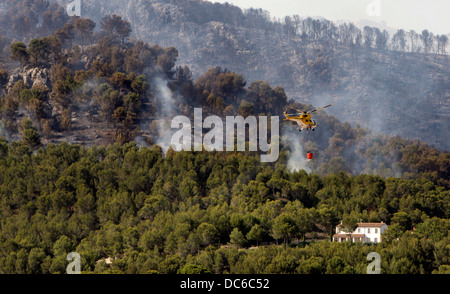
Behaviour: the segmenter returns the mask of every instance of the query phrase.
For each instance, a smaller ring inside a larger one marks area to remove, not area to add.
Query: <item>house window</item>
[[[358,228],[358,233],[360,233],[360,228]]]
[[[374,242],[378,242],[378,238],[374,238]]]
[[[368,228],[368,233],[370,233],[370,228]]]
[[[378,233],[378,231],[376,227],[375,229],[375,233]]]

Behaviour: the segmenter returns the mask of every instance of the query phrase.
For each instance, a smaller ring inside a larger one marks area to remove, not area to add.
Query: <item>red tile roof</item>
[[[386,224],[383,222],[379,223],[358,223],[358,227],[360,228],[361,227],[380,227]],[[339,227],[342,225],[340,224],[338,225],[336,226]]]

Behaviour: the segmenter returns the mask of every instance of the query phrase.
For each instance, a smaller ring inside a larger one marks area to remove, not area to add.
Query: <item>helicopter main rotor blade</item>
[[[335,105],[333,104],[329,104],[329,105],[316,109],[310,111],[307,113],[312,113],[326,108]]]
[[[293,109],[297,111],[299,112],[297,113],[301,113],[304,112],[300,110],[292,107],[287,107]]]

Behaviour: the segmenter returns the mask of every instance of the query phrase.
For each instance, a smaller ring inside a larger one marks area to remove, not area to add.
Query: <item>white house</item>
[[[352,232],[350,236],[349,236],[348,232],[343,231],[340,224],[336,226],[336,234],[333,235],[333,241],[341,242],[349,240],[350,237],[354,243],[356,241],[369,242],[373,242],[375,243],[382,242],[382,235],[388,227],[384,222],[379,223],[358,223],[358,227]]]

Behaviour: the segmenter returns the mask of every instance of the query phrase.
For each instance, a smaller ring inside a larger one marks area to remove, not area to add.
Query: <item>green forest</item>
[[[78,252],[82,258],[82,272],[100,273],[364,273],[368,263],[365,258],[369,252],[378,252],[381,256],[383,273],[449,273],[449,190],[423,178],[412,180],[365,175],[352,176],[343,172],[323,177],[302,171],[289,173],[281,160],[273,166],[260,163],[256,156],[235,152],[169,152],[165,157],[160,147],[138,148],[135,143],[87,148],[69,144],[51,145],[34,153],[25,143],[0,141],[0,192],[1,198],[0,271],[4,273],[64,273],[67,266],[66,256],[70,252]],[[330,242],[330,235],[340,220],[350,218],[365,222],[384,222],[390,225],[381,243],[374,244]]]
[[[176,48],[151,45],[132,38],[130,22],[117,15],[103,17],[99,27],[90,19],[67,16],[62,8],[46,1],[6,1],[6,6],[22,8],[11,23],[2,18],[0,71],[0,273],[13,274],[66,273],[68,252],[80,253],[83,273],[240,274],[366,273],[368,252],[380,253],[382,273],[450,273],[449,246],[450,154],[418,141],[376,134],[321,112],[315,116],[321,127],[313,134],[299,134],[295,126],[285,124],[281,130],[295,130],[294,142],[282,142],[279,160],[274,164],[261,163],[257,152],[177,152],[162,149],[157,143],[158,133],[151,121],[158,118],[160,102],[153,83],[162,78],[173,95],[172,114],[193,115],[193,107],[202,107],[205,114],[226,115],[281,115],[288,105],[309,110],[314,107],[288,98],[283,88],[264,81],[247,82],[241,74],[218,67],[212,68],[195,79],[187,66],[176,66],[178,52]],[[342,220],[349,223],[382,221],[389,225],[381,244],[330,242],[334,229]],[[299,144],[316,157],[308,163],[311,171],[288,169],[289,160],[297,153],[291,144]],[[326,81],[328,69],[322,58],[308,61],[310,73],[318,78],[317,86]],[[69,144],[63,140],[78,133],[86,138],[87,144]],[[30,81],[16,74],[30,71],[49,77]],[[100,134],[104,144],[93,144],[94,129]],[[136,143],[138,135],[145,138],[144,144]]]

